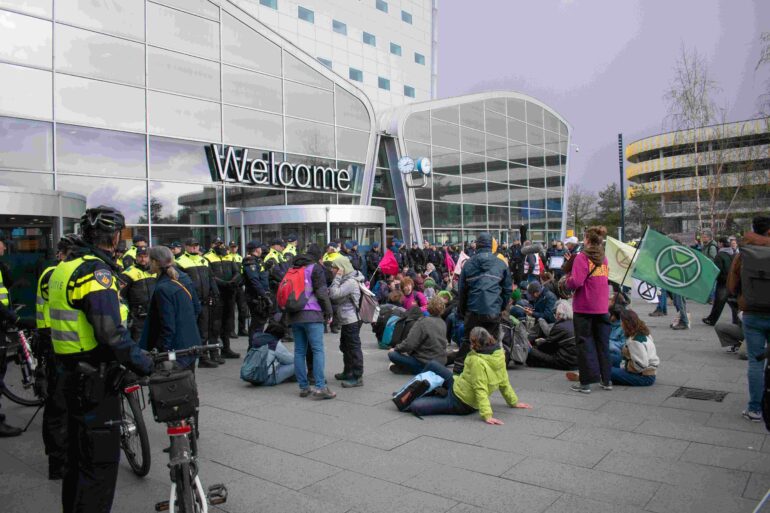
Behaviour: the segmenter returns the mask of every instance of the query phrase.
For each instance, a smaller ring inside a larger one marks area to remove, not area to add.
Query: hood
[[[364,278],[363,274],[358,271],[354,271],[354,272],[349,274],[343,275],[342,279],[340,280],[343,282],[349,280],[354,280],[359,282],[362,283],[365,281],[365,276]]]
[[[487,349],[482,352],[476,352],[477,356],[483,360],[490,368],[494,372],[506,371],[505,355],[503,350],[498,344]]]
[[[763,236],[753,232],[748,232],[741,240],[739,246],[751,245],[762,246],[770,246],[770,237]]]
[[[356,272],[352,265],[351,261],[347,258],[337,258],[332,262],[332,266],[336,269],[342,269],[343,273],[343,276],[346,276],[355,272]]]
[[[278,339],[274,336],[270,334],[262,332],[257,332],[259,333],[254,333],[251,337],[251,347],[257,348],[267,344],[270,350],[275,350],[278,342]]]
[[[305,266],[312,264],[317,264],[319,261],[312,256],[307,254],[301,254],[296,257],[293,262],[293,268],[297,268]]]
[[[482,250],[491,251],[492,247],[492,235],[488,232],[483,232],[479,234],[476,240],[476,250]]]

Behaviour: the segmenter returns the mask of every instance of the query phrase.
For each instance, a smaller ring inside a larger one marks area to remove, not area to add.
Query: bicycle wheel
[[[177,513],[197,513],[201,510],[195,496],[195,484],[190,469],[190,463],[181,463],[175,467],[174,474],[174,481],[176,485],[176,505]]]
[[[25,360],[21,345],[17,343],[8,346],[0,364],[5,369],[4,385],[2,388],[2,392],[7,398],[16,403],[25,406],[40,406],[45,401],[35,393],[33,383],[34,377],[33,372],[26,360]],[[33,361],[37,364],[37,358],[32,354]],[[28,376],[28,383],[24,382],[24,376]]]
[[[136,392],[128,394],[122,394],[123,425],[121,435],[121,446],[125,454],[130,466],[135,474],[140,477],[146,476],[150,470],[151,462],[151,456],[149,440],[142,412]]]

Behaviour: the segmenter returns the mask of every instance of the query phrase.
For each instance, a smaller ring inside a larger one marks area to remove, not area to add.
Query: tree
[[[567,219],[567,226],[573,229],[576,234],[581,232],[595,213],[597,199],[595,194],[584,189],[579,185],[571,185],[568,194]]]
[[[662,219],[659,197],[655,194],[642,189],[634,191],[627,203],[628,207],[626,214],[626,232],[627,238],[633,238],[640,237],[646,227],[649,226],[660,231],[660,227]]]
[[[609,235],[616,236],[620,222],[620,191],[617,183],[613,182],[598,193],[598,206],[597,215],[593,222],[594,224],[603,225],[607,228]]]
[[[711,77],[705,60],[694,48],[689,52],[683,44],[674,71],[674,78],[663,97],[668,103],[668,114],[664,123],[672,130],[678,131],[676,144],[681,145],[692,146],[694,151],[694,166],[696,181],[696,210],[699,226],[703,226],[703,219],[700,190],[700,171],[699,145],[695,129],[712,124],[718,116],[718,110],[713,96],[720,90],[717,84]]]

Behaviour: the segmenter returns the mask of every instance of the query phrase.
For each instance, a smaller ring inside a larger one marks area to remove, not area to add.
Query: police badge
[[[112,285],[113,281],[113,277],[110,271],[102,269],[94,271],[94,279],[101,285],[105,288],[109,289]]]

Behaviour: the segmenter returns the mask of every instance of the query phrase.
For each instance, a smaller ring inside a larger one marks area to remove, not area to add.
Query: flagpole
[[[646,234],[649,228],[649,225],[647,225],[640,239],[640,243],[635,247],[635,250],[631,260],[624,274],[624,276],[620,284],[613,300],[613,303],[617,302],[617,298],[620,293],[621,292],[629,272],[634,264],[637,254],[641,248],[644,242]]]

